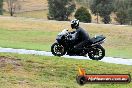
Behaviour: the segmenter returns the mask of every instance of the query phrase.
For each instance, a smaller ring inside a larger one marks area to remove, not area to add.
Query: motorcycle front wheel
[[[54,43],[51,47],[51,51],[54,56],[61,56],[65,55],[66,52],[64,47],[61,45],[57,43]]]
[[[93,47],[92,47],[89,52],[88,55],[90,59],[95,60],[101,60],[105,55],[105,50],[101,45],[97,45]]]

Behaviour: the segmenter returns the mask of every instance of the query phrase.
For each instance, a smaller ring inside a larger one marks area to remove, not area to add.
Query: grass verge
[[[120,74],[125,73],[123,74],[128,74],[132,75],[131,68],[132,70],[132,66],[122,65],[111,64],[107,63],[89,60],[81,60],[69,59],[58,57],[48,57],[32,55],[22,55],[6,53],[0,53],[0,87],[3,88],[24,88],[22,87],[29,88],[81,88],[79,87],[86,88],[127,88],[131,88],[132,84],[132,82],[128,84],[89,84],[82,86],[81,86],[77,84],[75,79],[78,71],[78,66],[80,66],[86,69],[87,73],[92,74]]]

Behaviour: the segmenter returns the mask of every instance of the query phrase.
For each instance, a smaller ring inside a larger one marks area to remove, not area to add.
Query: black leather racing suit
[[[76,28],[76,32],[75,30],[76,34],[76,41],[79,43],[73,47],[76,49],[78,49],[83,47],[83,45],[87,43],[88,44],[92,43],[90,42],[90,38],[86,30],[85,30],[80,27]]]

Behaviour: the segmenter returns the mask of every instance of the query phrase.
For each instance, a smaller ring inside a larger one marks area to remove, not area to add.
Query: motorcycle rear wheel
[[[61,56],[65,55],[66,52],[64,47],[61,45],[57,43],[54,43],[51,47],[51,51],[54,56]]]
[[[105,55],[105,50],[101,45],[97,45],[91,48],[89,53],[88,54],[89,58],[93,60],[101,60]]]

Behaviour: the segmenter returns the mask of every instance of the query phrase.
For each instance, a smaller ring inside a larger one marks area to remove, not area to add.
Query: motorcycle
[[[105,49],[101,46],[102,42],[103,44],[106,37],[102,35],[96,36],[90,39],[91,43],[92,44],[85,44],[84,43],[83,48],[77,49],[79,50],[74,49],[74,47],[77,43],[78,44],[76,40],[75,42],[75,37],[76,33],[67,32],[69,31],[65,29],[57,35],[56,41],[51,47],[51,51],[54,56],[61,56],[65,55],[76,56],[89,56],[90,59],[95,60],[101,60],[105,55]]]

